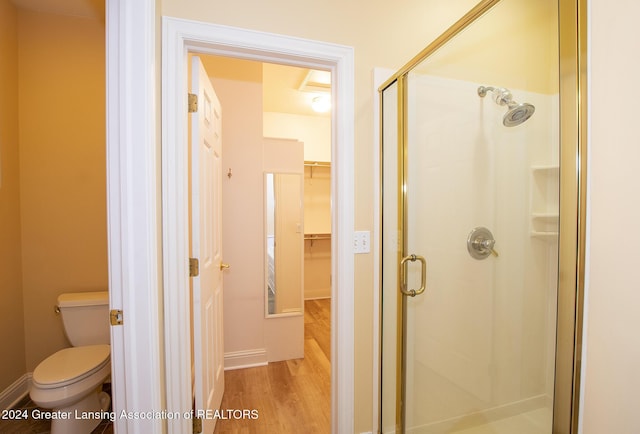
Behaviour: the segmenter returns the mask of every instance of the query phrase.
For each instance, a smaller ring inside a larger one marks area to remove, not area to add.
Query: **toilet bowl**
[[[60,350],[43,360],[33,372],[30,394],[32,401],[46,412],[47,418],[51,420],[51,434],[88,434],[109,414],[110,396],[102,390],[102,386],[109,378],[111,369],[110,356],[108,310],[108,292],[95,292],[89,293],[61,294],[58,298],[57,310],[61,314],[66,334],[73,346]]]
[[[102,386],[110,375],[110,345],[91,345],[63,349],[50,356],[38,365],[33,374],[30,396],[34,403],[42,408],[51,410],[56,415],[52,419],[51,434],[61,433],[72,434],[90,433],[100,422],[102,417],[109,408],[110,400],[109,395],[102,391]]]

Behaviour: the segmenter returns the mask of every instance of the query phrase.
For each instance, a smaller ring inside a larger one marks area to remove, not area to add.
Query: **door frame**
[[[188,180],[186,139],[187,135],[187,54],[191,52],[330,70],[334,79],[332,123],[332,229],[334,241],[332,245],[332,298],[331,361],[332,433],[352,433],[354,428],[354,385],[353,381],[354,363],[354,261],[352,244],[354,227],[354,53],[351,47],[213,24],[167,17],[162,18],[162,56],[162,273],[164,301],[164,336],[166,403],[166,412],[190,412],[192,403],[191,379],[190,322],[188,280]],[[169,433],[189,432],[190,421],[182,418],[167,421]]]
[[[152,414],[163,408],[164,381],[161,344],[162,338],[160,262],[161,248],[159,240],[160,221],[159,210],[159,145],[157,132],[159,108],[156,101],[158,87],[156,59],[156,0],[106,0],[106,121],[107,225],[110,309],[122,311],[123,324],[111,326],[111,354],[113,410],[119,416],[122,411]],[[164,431],[162,418],[140,418],[116,417],[113,424],[119,434],[139,434]]]

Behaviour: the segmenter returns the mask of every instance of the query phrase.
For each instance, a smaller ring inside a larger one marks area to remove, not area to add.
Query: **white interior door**
[[[192,60],[192,93],[198,96],[198,111],[192,115],[192,208],[191,216],[192,232],[192,255],[199,260],[199,275],[193,278],[193,334],[195,381],[195,396],[196,416],[203,417],[203,432],[211,434],[216,426],[212,411],[219,408],[224,390],[223,304],[223,298],[221,210],[221,151],[221,107],[207,74],[199,58],[194,56]]]

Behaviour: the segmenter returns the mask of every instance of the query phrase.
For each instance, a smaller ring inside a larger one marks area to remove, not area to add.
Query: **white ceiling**
[[[312,99],[321,94],[329,94],[331,85],[310,86],[308,82],[305,90],[300,90],[301,85],[307,77],[310,70],[305,68],[225,57],[217,56],[199,55],[209,75],[213,78],[248,82],[261,83],[263,90],[263,112],[276,112],[315,116],[330,116],[330,113],[317,113],[312,110],[311,105]]]
[[[300,89],[300,85],[304,82],[310,71],[309,69],[283,65],[265,63],[262,65],[263,71],[263,110],[269,112],[275,112],[290,113],[317,116],[330,116],[330,113],[320,113],[314,112],[311,108],[311,103],[314,97],[322,94],[326,94],[330,93],[330,84],[324,89],[307,85],[304,90]]]

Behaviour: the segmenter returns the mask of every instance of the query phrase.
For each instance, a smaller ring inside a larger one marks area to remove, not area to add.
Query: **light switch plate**
[[[359,254],[370,253],[370,231],[354,231],[354,253]]]

